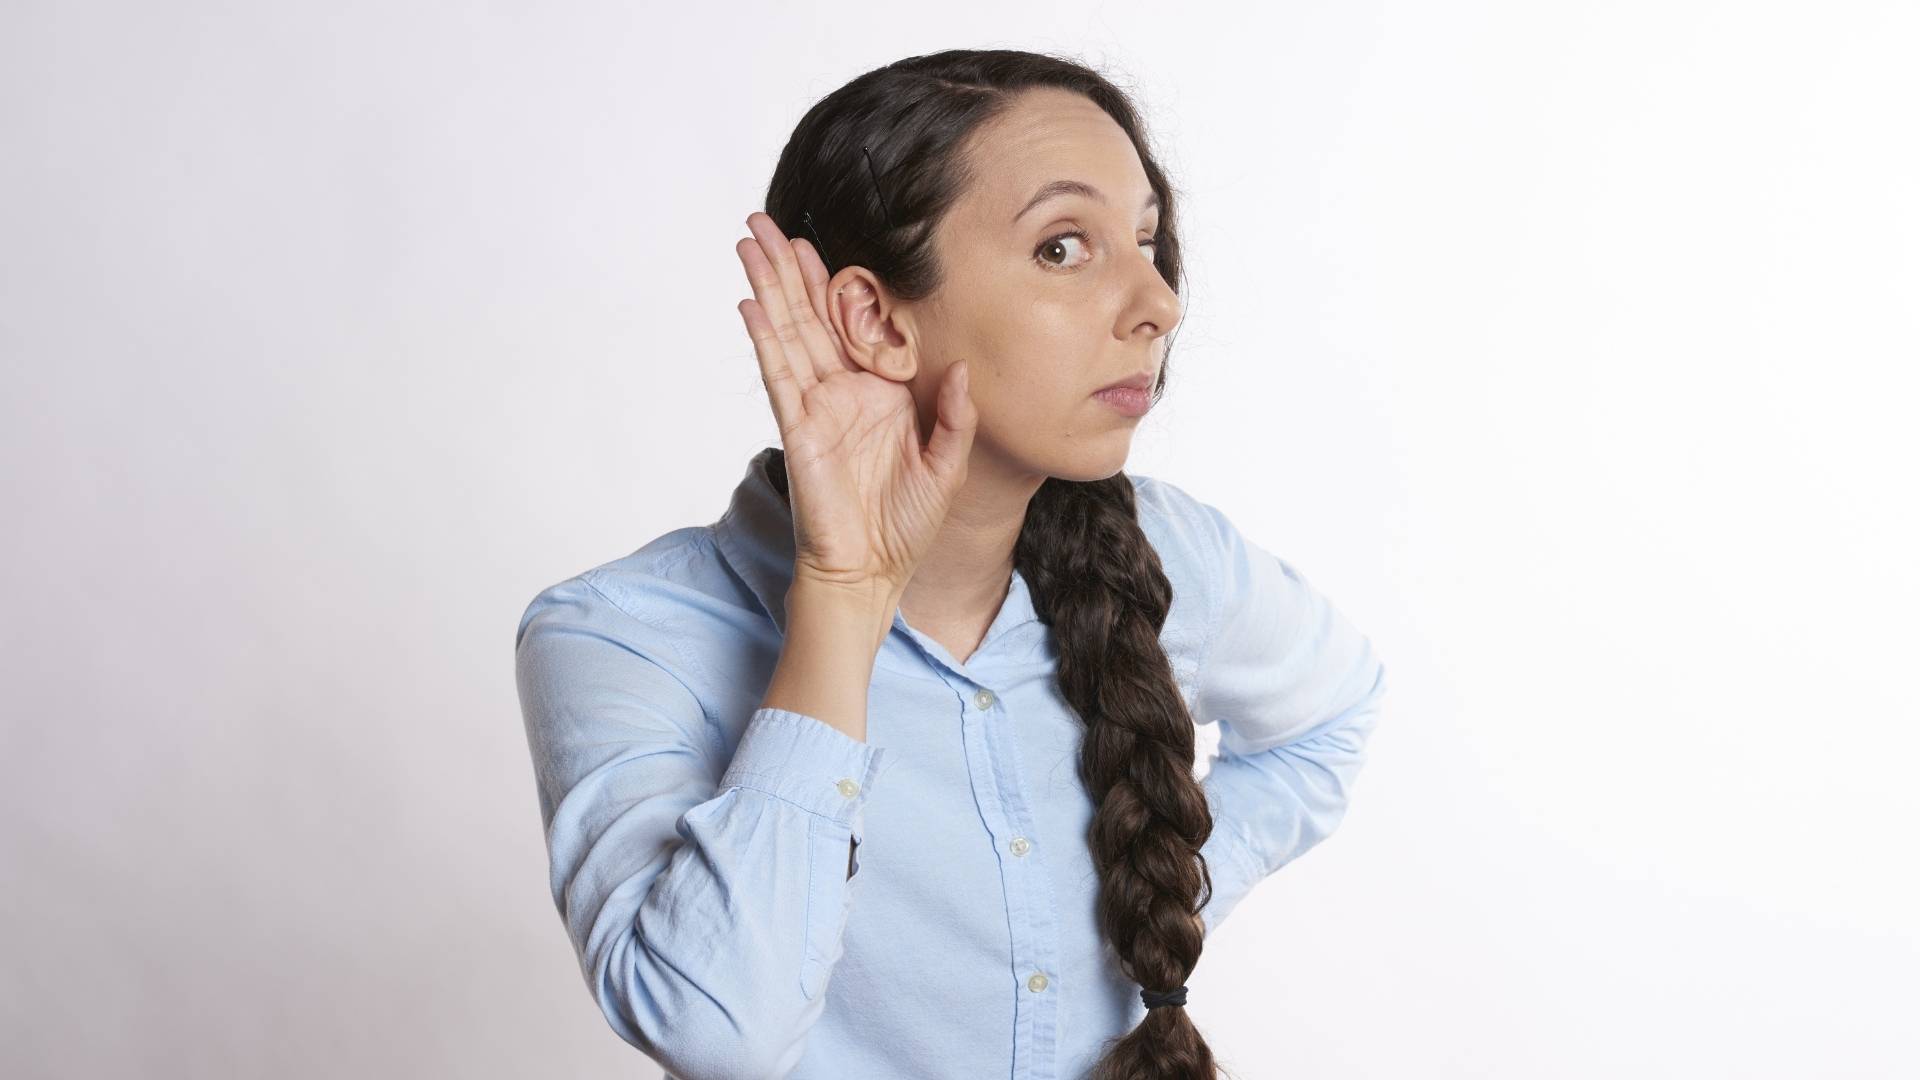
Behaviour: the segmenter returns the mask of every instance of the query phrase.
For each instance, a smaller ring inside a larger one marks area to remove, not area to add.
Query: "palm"
[[[843,584],[902,587],[937,532],[963,476],[975,419],[960,372],[950,372],[942,386],[937,429],[927,446],[921,446],[914,398],[908,385],[868,371],[851,359],[827,315],[827,271],[808,244],[804,260],[765,214],[756,213],[747,219],[756,236],[738,245],[757,299],[741,303],[784,443],[789,495],[794,513],[796,572]]]

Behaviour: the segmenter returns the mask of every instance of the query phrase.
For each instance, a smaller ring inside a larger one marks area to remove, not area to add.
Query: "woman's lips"
[[[1149,390],[1126,387],[1116,387],[1097,391],[1093,396],[1104,402],[1124,415],[1138,417],[1148,412],[1151,407]]]

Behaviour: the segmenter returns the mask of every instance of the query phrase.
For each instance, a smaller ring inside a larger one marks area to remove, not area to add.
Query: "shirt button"
[[[859,785],[850,779],[844,778],[837,782],[837,788],[842,795],[850,798],[858,794],[859,790]]]
[[[1030,991],[1037,992],[1043,991],[1049,982],[1045,974],[1035,973],[1028,979],[1027,984]]]
[[[1017,856],[1023,856],[1030,850],[1031,844],[1025,837],[1016,837],[1010,842],[1010,847],[1013,853]]]
[[[995,696],[993,692],[989,690],[982,689],[975,694],[974,698],[974,702],[977,707],[984,710],[989,708],[995,703]]]

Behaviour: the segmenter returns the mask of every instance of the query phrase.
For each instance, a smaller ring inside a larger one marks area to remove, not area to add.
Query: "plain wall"
[[[1183,484],[1308,573],[1376,642],[1393,683],[1370,763],[1339,833],[1257,889],[1209,941],[1188,1008],[1242,1078],[1894,1077],[1920,1075],[1920,874],[1916,874],[1915,361],[1920,358],[1916,10],[1910,3],[982,4],[951,6],[58,2],[0,8],[0,558],[5,573],[0,1071],[11,1077],[657,1077],[594,1008],[554,907],[511,660],[514,624],[537,589],[720,513],[750,454],[778,439],[736,303],[751,294],[733,250],[792,125],[815,99],[868,67],[953,46],[1021,47],[1082,56],[1136,90],[1183,201],[1189,288],[1168,397],[1141,425],[1129,468]]]

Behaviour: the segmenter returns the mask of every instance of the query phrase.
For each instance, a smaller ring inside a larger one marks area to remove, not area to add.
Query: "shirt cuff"
[[[855,738],[811,715],[763,706],[754,712],[719,783],[720,791],[736,786],[757,790],[795,804],[818,815],[850,826],[855,824],[873,783],[886,766],[888,750]]]

